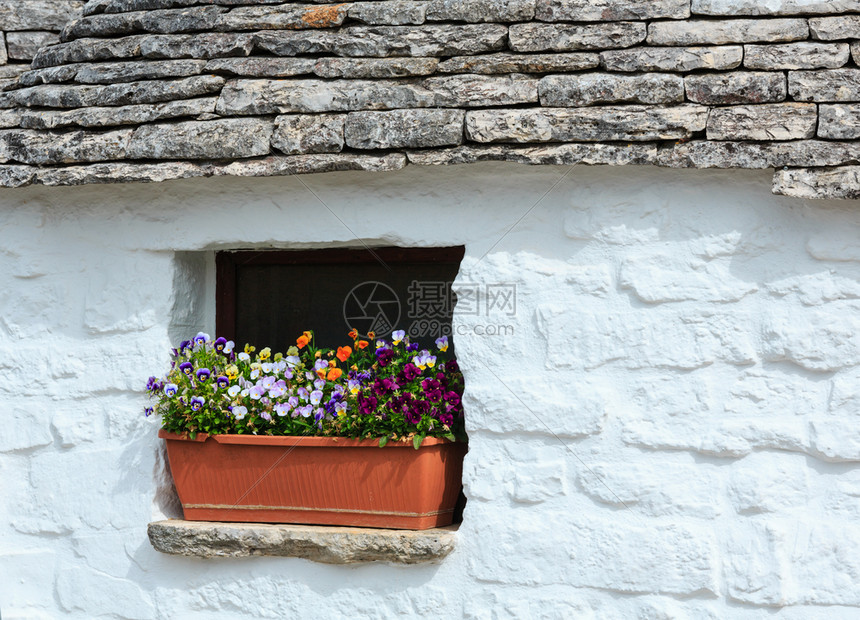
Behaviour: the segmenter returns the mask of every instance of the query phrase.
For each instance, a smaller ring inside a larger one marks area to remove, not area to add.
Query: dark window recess
[[[464,254],[464,247],[442,248],[410,248],[332,249],[305,251],[250,251],[220,252],[216,255],[217,285],[216,325],[217,333],[235,341],[240,349],[246,342],[258,346],[270,346],[276,351],[285,351],[304,330],[314,330],[317,346],[334,347],[345,344],[350,327],[364,334],[372,330],[380,337],[388,337],[393,329],[404,329],[413,339],[429,346],[440,334],[451,334],[451,316],[455,302],[451,287]]]

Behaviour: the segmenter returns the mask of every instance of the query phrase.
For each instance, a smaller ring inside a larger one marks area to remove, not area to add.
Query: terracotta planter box
[[[380,449],[377,440],[360,440],[320,437],[280,437],[241,435],[198,436],[195,440],[160,430],[159,437],[165,438],[171,470],[186,520],[318,524],[404,529],[425,529],[450,525],[461,486],[462,461],[466,450],[465,444],[427,437],[418,451],[409,443],[390,443]]]

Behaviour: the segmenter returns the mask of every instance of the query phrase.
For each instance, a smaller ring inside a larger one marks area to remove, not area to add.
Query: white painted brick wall
[[[0,541],[0,615],[4,618],[302,618],[428,616],[483,619],[528,618],[858,618],[860,610],[860,208],[849,202],[807,202],[771,196],[770,173],[578,167],[534,206],[567,169],[485,164],[442,169],[413,167],[391,174],[341,173],[296,179],[209,179],[153,185],[11,190],[0,192]],[[212,253],[216,248],[356,246],[354,234],[372,244],[467,245],[458,285],[516,283],[516,316],[457,314],[455,343],[467,378],[466,412],[471,441],[463,475],[469,502],[456,551],[440,565],[339,567],[279,558],[204,561],[160,555],[149,546],[146,522],[173,513],[153,422],[142,417],[146,377],[165,369],[171,339],[213,325]],[[478,334],[499,323],[514,327],[513,338]]]

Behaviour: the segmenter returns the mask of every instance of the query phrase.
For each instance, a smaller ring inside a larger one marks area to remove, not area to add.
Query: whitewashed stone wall
[[[0,615],[4,618],[303,618],[427,616],[450,618],[858,618],[860,605],[860,209],[852,202],[803,201],[770,195],[771,172],[674,171],[658,169],[524,167],[496,163],[438,169],[413,167],[392,174],[340,173],[299,178],[189,180],[162,184],[0,190]],[[471,441],[464,475],[468,504],[456,551],[439,565],[339,567],[281,558],[204,561],[158,554],[147,542],[145,524],[174,510],[159,489],[161,471],[155,421],[142,418],[146,377],[165,369],[171,337],[212,325],[212,253],[219,248],[356,246],[355,235],[373,244],[467,246],[458,285],[516,283],[516,316],[456,316],[457,348],[467,379],[466,408]],[[512,325],[514,337],[479,335],[492,325]]]

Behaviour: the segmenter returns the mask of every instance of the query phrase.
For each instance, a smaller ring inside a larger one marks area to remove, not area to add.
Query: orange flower
[[[326,378],[330,381],[335,381],[342,376],[342,371],[338,368],[333,368],[329,370]]]
[[[358,339],[358,333],[356,329],[352,329],[348,334],[349,337],[354,341]]]
[[[301,335],[297,340],[297,345],[299,349],[303,349],[304,347],[308,345],[310,339],[305,335]]]
[[[342,362],[346,362],[352,353],[352,348],[348,346],[344,347],[338,347],[336,355],[338,359]]]
[[[365,348],[369,345],[369,341],[361,340],[356,343],[356,345],[359,349],[363,349]]]
[[[375,332],[371,331],[369,333],[368,331],[367,337],[371,340],[373,340],[375,337]]]

